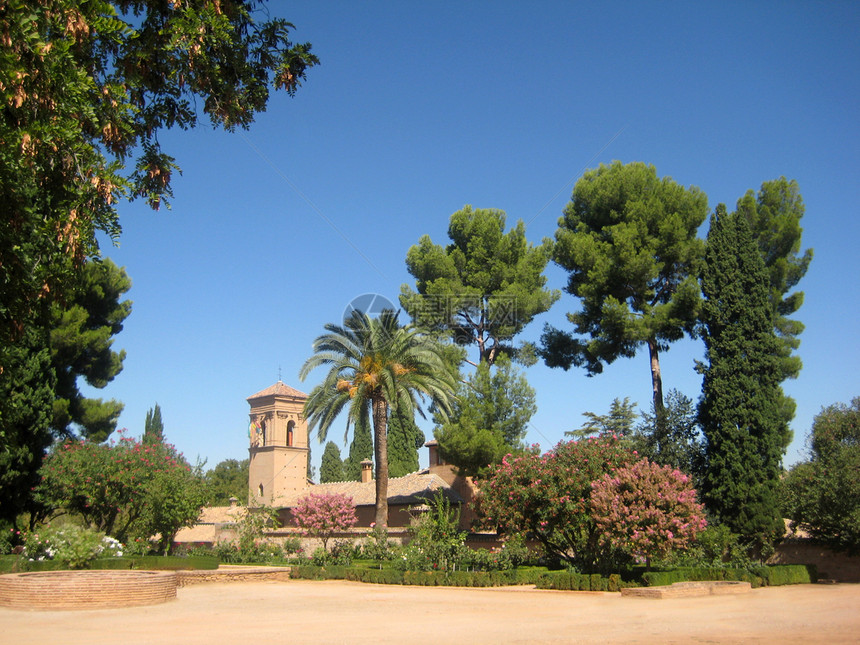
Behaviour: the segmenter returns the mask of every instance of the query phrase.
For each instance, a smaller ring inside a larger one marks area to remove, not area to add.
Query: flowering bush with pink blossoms
[[[656,557],[664,558],[674,550],[685,549],[707,525],[702,504],[698,503],[696,491],[692,486],[689,476],[671,467],[654,464],[646,459],[626,466],[604,475],[592,483],[591,514],[596,525],[601,532],[601,541],[605,544],[629,553],[645,561],[650,569],[650,561]]]
[[[591,509],[592,482],[638,459],[636,453],[625,446],[619,436],[609,436],[560,443],[551,451],[543,455],[532,454],[515,457],[508,455],[489,478],[479,483],[481,491],[480,509],[488,528],[497,528],[510,535],[529,535],[540,542],[549,557],[563,561],[589,571],[614,566],[612,548],[600,541],[600,530],[593,519]]]
[[[327,551],[327,543],[330,537],[336,533],[350,528],[356,524],[357,520],[354,503],[351,497],[342,494],[332,493],[325,493],[321,494],[312,493],[298,500],[296,507],[292,511],[296,525],[305,531],[305,535],[318,538],[322,541],[323,549]]]

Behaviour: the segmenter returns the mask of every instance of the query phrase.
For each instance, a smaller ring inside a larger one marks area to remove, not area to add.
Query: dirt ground
[[[526,586],[491,589],[434,588],[375,585],[337,581],[296,581],[280,582],[215,583],[180,588],[176,602],[137,608],[78,611],[25,611],[0,608],[0,643],[29,644],[99,645],[251,643],[270,644],[384,643],[480,645],[486,643],[778,643],[782,645],[793,643],[860,643],[860,584],[806,585],[758,589],[746,594],[658,600],[624,597],[616,593],[539,591]]]

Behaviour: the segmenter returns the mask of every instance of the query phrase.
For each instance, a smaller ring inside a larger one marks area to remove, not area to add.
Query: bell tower
[[[247,398],[250,407],[249,446],[249,494],[248,503],[250,507],[265,505],[277,508],[308,487],[307,474],[309,452],[307,424],[302,414],[304,404],[309,396],[279,381],[276,384]]]

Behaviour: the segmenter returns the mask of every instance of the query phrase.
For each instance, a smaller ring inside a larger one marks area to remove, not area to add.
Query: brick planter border
[[[158,604],[176,599],[178,580],[176,572],[169,571],[80,570],[76,571],[27,572],[0,576],[0,606],[30,610],[55,610],[111,608]]]

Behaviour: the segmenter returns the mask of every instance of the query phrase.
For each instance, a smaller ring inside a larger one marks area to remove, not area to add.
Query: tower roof
[[[298,390],[287,385],[279,380],[277,383],[257,393],[250,396],[246,400],[250,401],[256,399],[271,396],[283,396],[306,399],[308,395]]]

